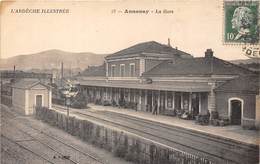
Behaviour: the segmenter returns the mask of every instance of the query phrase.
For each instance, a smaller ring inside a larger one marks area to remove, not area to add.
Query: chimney
[[[64,75],[64,71],[63,62],[61,64],[61,79],[63,79]]]
[[[171,47],[170,38],[168,38],[168,46]]]
[[[13,80],[15,83],[16,79],[16,65],[14,65],[13,68],[13,73],[14,73],[13,77],[15,78]]]
[[[213,72],[213,67],[214,63],[213,62],[214,58],[213,57],[213,53],[212,49],[207,49],[205,53],[205,58],[208,59],[209,59],[210,63],[210,73],[213,74],[214,70]]]
[[[213,53],[212,49],[207,49],[205,53],[205,58],[212,58],[213,57]]]

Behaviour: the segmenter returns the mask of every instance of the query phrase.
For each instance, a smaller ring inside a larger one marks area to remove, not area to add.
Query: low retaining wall
[[[45,108],[36,108],[36,118],[44,121],[50,124],[66,131],[72,135],[77,136],[81,139],[105,149],[113,153],[114,155],[135,163],[146,164],[209,164],[214,163],[206,159],[195,156],[160,144],[135,135],[133,134],[114,129],[108,127],[95,124],[87,120],[83,120],[73,117],[68,117],[64,114]]]

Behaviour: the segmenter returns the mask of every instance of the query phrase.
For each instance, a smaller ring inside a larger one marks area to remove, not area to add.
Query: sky
[[[185,1],[179,0],[153,0],[148,1],[126,0],[112,0],[68,1],[64,0],[48,1],[5,1],[1,3],[1,36],[1,59],[23,54],[30,54],[52,49],[58,49],[71,52],[92,52],[102,54],[109,54],[139,43],[153,40],[166,45],[168,38],[170,38],[172,47],[177,47],[181,50],[190,53],[196,57],[203,56],[206,49],[210,48],[214,51],[214,55],[222,59],[228,60],[239,59],[248,59],[242,54],[242,45],[228,45],[223,42],[223,25],[224,21],[222,0],[189,0]],[[70,13],[12,13],[12,9],[68,9]],[[137,13],[124,13],[127,10],[149,10],[149,14]],[[156,14],[155,9],[162,11],[166,9],[172,13],[166,13]],[[117,12],[122,10],[122,13]]]

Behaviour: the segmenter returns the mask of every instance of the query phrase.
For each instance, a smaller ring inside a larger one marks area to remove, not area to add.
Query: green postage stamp
[[[259,42],[259,30],[260,32],[259,25],[259,1],[255,1],[249,0],[251,1],[235,0],[225,0],[224,3],[224,16],[225,20],[224,25],[224,39],[225,43],[243,43],[258,44]]]

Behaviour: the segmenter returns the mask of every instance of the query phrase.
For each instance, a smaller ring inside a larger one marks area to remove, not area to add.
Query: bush
[[[140,159],[141,150],[140,145],[140,141],[138,140],[136,140],[134,144],[130,146],[129,147],[129,148],[125,156],[125,159],[128,161],[132,161],[138,163]]]
[[[117,158],[118,157],[124,158],[127,152],[127,149],[124,144],[118,144],[114,149],[114,154]]]
[[[128,161],[134,161],[135,159],[135,149],[134,145],[129,145],[129,148],[125,156],[125,159]]]

